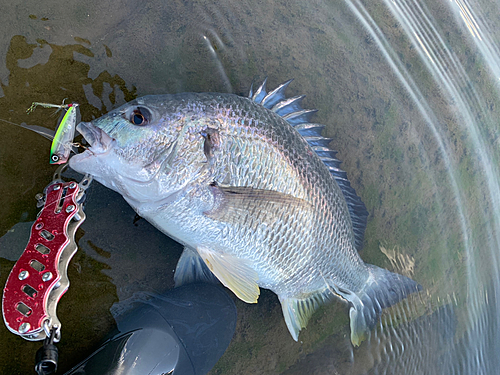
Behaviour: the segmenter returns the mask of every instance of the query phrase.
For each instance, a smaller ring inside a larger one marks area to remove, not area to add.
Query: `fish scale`
[[[265,82],[247,98],[231,94],[200,93],[148,96],[137,99],[90,123],[81,123],[77,130],[92,141],[89,150],[70,159],[70,166],[77,171],[91,173],[98,181],[120,193],[137,212],[164,233],[186,246],[178,263],[174,278],[177,285],[199,280],[213,281],[214,276],[245,302],[256,303],[262,286],[278,294],[288,329],[295,341],[318,305],[335,297],[350,303],[351,341],[357,346],[374,326],[383,308],[390,306],[419,289],[419,284],[405,277],[363,262],[359,255],[368,213],[341,169],[335,152],[327,147],[331,140],[321,136],[322,125],[309,122],[315,111],[301,108],[303,96],[286,98],[284,93],[289,81],[268,93]]]
[[[305,154],[308,145],[302,138],[294,136],[293,130],[283,124],[283,119],[258,107],[263,113],[258,116],[260,124],[265,124],[266,128],[262,129],[258,136],[248,140],[251,144],[263,146],[258,150],[253,150],[253,155],[262,155],[257,159],[251,161],[260,166],[259,170],[263,171],[257,178],[253,174],[245,176],[242,170],[237,171],[242,173],[230,174],[226,173],[226,166],[231,165],[235,169],[240,166],[232,164],[232,160],[223,160],[216,165],[224,167],[219,171],[214,171],[214,179],[221,182],[226,175],[233,176],[238,176],[240,181],[234,177],[224,181],[226,185],[233,186],[251,186],[256,189],[272,190],[291,195],[298,198],[311,200],[315,197],[331,198],[316,204],[320,209],[318,217],[328,221],[319,226],[315,236],[318,249],[323,254],[331,249],[332,255],[331,259],[336,256],[335,248],[338,244],[330,244],[331,240],[336,238],[330,232],[337,228],[347,228],[349,224],[349,216],[344,213],[335,218],[320,211],[333,212],[329,207],[342,204],[340,190],[322,163],[311,155],[311,160],[300,158],[293,159],[284,157],[287,155],[296,156]],[[238,106],[231,104],[231,117],[226,119],[227,128],[231,129],[231,133],[226,136],[231,139],[231,134],[239,133],[233,129],[241,124],[238,120],[241,118],[246,126],[245,116],[247,98],[230,98],[240,100],[245,104]],[[229,149],[221,151],[222,156],[231,159],[230,149],[234,144],[229,138],[226,143]],[[313,168],[308,168],[305,163],[314,163]],[[368,276],[366,272],[364,280],[360,280],[360,284],[364,282]],[[317,279],[324,284],[319,274]],[[348,246],[352,247],[352,236]],[[311,291],[305,290],[301,293],[306,294]],[[290,284],[290,289],[294,290],[294,286]],[[348,230],[344,229],[345,234],[349,234]],[[320,263],[316,268],[322,268]],[[358,285],[348,285],[352,288]],[[308,170],[314,172],[307,174]],[[347,254],[353,249],[348,249]],[[273,141],[268,143],[267,139]],[[302,147],[303,153],[299,151]]]

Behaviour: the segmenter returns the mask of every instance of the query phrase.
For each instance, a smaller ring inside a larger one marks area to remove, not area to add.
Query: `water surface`
[[[274,294],[264,290],[256,306],[237,301],[239,320],[233,343],[211,373],[216,374],[276,373],[351,374],[493,374],[500,364],[499,310],[499,155],[500,5],[494,2],[468,1],[264,1],[257,4],[249,1],[151,1],[146,4],[125,0],[118,7],[115,2],[45,2],[25,1],[4,5],[0,39],[0,119],[55,128],[56,119],[48,109],[25,114],[32,101],[59,103],[65,98],[80,103],[83,120],[90,120],[135,97],[150,94],[202,91],[246,93],[251,84],[269,76],[268,88],[294,77],[288,95],[306,94],[305,106],[320,109],[313,121],[327,125],[323,134],[331,138],[350,180],[370,212],[362,257],[365,261],[407,275],[425,287],[423,292],[386,311],[370,339],[354,349],[349,340],[348,307],[338,302],[320,309],[295,343],[291,338],[283,320],[279,302]],[[173,271],[182,248],[136,216],[120,196],[95,183],[88,192],[87,219],[77,234],[80,249],[69,266],[70,289],[59,304],[58,315],[63,325],[59,364],[62,372],[86,356],[115,324],[109,307],[141,290],[160,292],[173,286]],[[36,216],[35,196],[50,182],[54,168],[48,164],[49,142],[35,134],[7,124],[0,124],[0,236],[0,281],[3,285],[12,266],[28,240],[29,224]],[[0,373],[32,373],[34,353],[41,344],[27,342],[0,326]]]

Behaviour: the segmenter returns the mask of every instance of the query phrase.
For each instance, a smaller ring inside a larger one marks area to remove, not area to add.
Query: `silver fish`
[[[267,93],[265,82],[247,98],[231,94],[205,93],[147,96],[135,100],[89,123],[80,123],[77,129],[92,146],[87,150],[70,158],[70,166],[78,172],[92,174],[99,182],[120,193],[137,212],[160,230],[185,246],[174,276],[177,285],[201,279],[209,279],[212,274],[246,303],[256,303],[262,286],[278,294],[288,329],[295,341],[318,305],[338,296],[350,304],[351,342],[358,346],[376,323],[383,308],[393,305],[422,287],[410,279],[363,262],[359,255],[368,213],[364,205],[351,186],[333,151],[327,147],[331,140],[321,136],[322,126],[309,122],[315,110],[305,110],[299,105],[304,96],[286,98],[284,92],[290,81]]]

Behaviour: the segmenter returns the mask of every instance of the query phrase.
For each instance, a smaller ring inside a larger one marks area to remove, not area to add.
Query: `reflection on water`
[[[320,374],[348,374],[352,373],[389,374],[427,374],[431,375],[446,374],[452,365],[449,348],[453,346],[456,322],[453,309],[450,305],[445,305],[430,314],[402,324],[394,328],[390,328],[383,331],[379,329],[376,331],[377,341],[360,348],[362,355],[373,360],[367,362],[352,360],[352,348],[337,345],[339,338],[337,334],[326,339],[321,348],[310,354],[283,373],[289,375],[309,373]],[[310,372],[311,363],[315,364],[314,372]],[[427,365],[433,363],[432,367]]]
[[[212,372],[219,374],[269,373],[390,374],[492,374],[499,366],[499,258],[500,189],[499,150],[500,7],[497,3],[461,0],[434,2],[387,0],[376,2],[349,0],[342,2],[291,2],[201,1],[191,3],[152,1],[146,7],[128,0],[119,8],[107,3],[71,3],[58,13],[49,4],[36,4],[36,15],[29,4],[6,10],[6,14],[21,21],[10,31],[5,23],[0,37],[2,86],[0,118],[54,128],[56,120],[43,110],[27,115],[25,111],[33,101],[58,102],[65,98],[80,103],[83,119],[91,119],[138,95],[192,91],[245,92],[254,80],[269,76],[269,87],[295,77],[289,95],[307,94],[306,106],[320,109],[314,120],[326,125],[325,135],[331,137],[351,181],[370,212],[362,258],[367,262],[411,276],[423,286],[425,291],[385,312],[369,340],[358,348],[350,346],[347,306],[337,303],[319,309],[296,344],[289,336],[275,295],[264,290],[257,305],[247,305],[237,300],[239,319],[233,343]],[[159,290],[172,287],[172,272],[181,249],[141,220],[134,224],[134,214],[118,196],[95,184],[89,192],[86,222],[80,227],[80,250],[70,265],[71,288],[61,301],[58,312],[64,325],[61,346],[62,370],[90,350],[112,325],[108,307],[138,290]],[[0,123],[0,235],[6,233],[17,223],[35,220],[35,196],[50,181],[53,170],[48,164],[49,142],[25,130]],[[1,328],[0,341],[8,344],[0,359],[0,373],[29,373],[38,344],[28,343]],[[0,283],[4,283],[12,263],[13,248],[0,241]]]

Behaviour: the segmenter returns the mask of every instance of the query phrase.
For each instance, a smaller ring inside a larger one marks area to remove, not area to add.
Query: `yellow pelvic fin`
[[[256,271],[252,269],[249,262],[230,255],[224,255],[204,247],[198,247],[197,250],[199,254],[208,267],[215,275],[219,279],[223,285],[230,289],[235,295],[243,301],[249,303],[256,303],[260,294],[260,290],[257,283],[258,279],[258,275]]]

